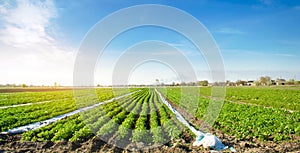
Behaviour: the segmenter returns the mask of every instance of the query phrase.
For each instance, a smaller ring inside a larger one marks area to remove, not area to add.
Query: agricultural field
[[[266,87],[262,86],[260,87],[226,87],[226,100],[228,100],[238,102],[242,102],[262,106],[275,108],[279,108],[289,110],[300,110],[300,87],[298,86],[276,86]],[[211,96],[211,87],[201,87],[200,92],[201,95],[206,96]]]
[[[98,95],[97,99],[92,98],[87,96],[81,96],[88,94],[90,91],[82,90],[78,91],[75,98],[72,91],[73,90],[65,91],[58,91],[52,92],[47,96],[47,92],[21,93],[5,93],[0,95],[3,97],[8,97],[1,102],[7,106],[13,105],[17,107],[11,107],[5,108],[3,105],[2,109],[0,106],[0,123],[1,131],[5,131],[9,129],[35,122],[41,121],[76,110],[78,108],[97,103],[97,102],[107,100],[113,98],[113,93],[112,89],[101,89],[101,94],[95,94]],[[75,99],[79,99],[80,103],[75,103]],[[25,104],[33,103],[29,105],[14,105],[17,104]],[[22,100],[22,95],[25,100]],[[15,98],[15,101],[12,100]]]
[[[162,102],[154,88],[131,88],[130,90],[105,88],[73,91],[71,90],[39,92],[20,92],[0,93],[2,101],[2,106],[16,105],[18,107],[0,108],[0,122],[1,132],[17,127],[41,121],[101,102],[112,99],[112,101],[39,128],[20,134],[0,134],[0,150],[21,151],[46,151],[103,152],[121,152],[127,150],[138,150],[156,152],[205,152],[207,149],[191,147],[191,145],[195,139],[195,135],[179,122],[169,108]],[[239,152],[295,152],[300,150],[300,111],[299,107],[300,101],[299,96],[300,90],[296,87],[283,87],[279,88],[261,87],[227,87],[226,96],[219,115],[213,125],[205,131],[215,134],[226,145],[234,147]],[[166,87],[158,89],[172,106],[180,112],[196,128],[200,127],[211,99],[211,87],[200,87],[200,90],[196,90],[192,87],[183,87],[187,92],[181,93],[181,87]],[[116,97],[129,93],[132,94],[118,99]],[[192,106],[197,106],[191,111],[187,110]],[[31,105],[19,105],[28,103]],[[96,96],[90,95],[94,92]]]
[[[170,139],[179,138],[182,126],[175,120],[172,113],[160,101],[157,95],[152,88],[149,93],[148,89],[143,89],[142,91],[135,93],[132,97],[126,97],[113,102],[102,105],[86,112],[80,116],[76,115],[65,120],[62,120],[49,126],[43,127],[37,130],[30,131],[23,134],[23,140],[32,141],[42,141],[49,140],[54,141],[69,140],[71,141],[85,139],[93,135],[93,133],[99,134],[103,139],[107,138],[111,142],[110,138],[116,139],[119,142],[125,142],[129,143],[134,142],[144,142],[145,144],[158,143],[163,143],[167,141],[164,139]],[[83,118],[85,122],[81,122]]]
[[[235,136],[239,140],[250,140],[257,139],[261,141],[275,141],[290,140],[299,141],[296,137],[300,137],[300,109],[296,109],[300,104],[300,99],[298,98],[300,94],[300,90],[294,90],[273,89],[266,90],[266,88],[250,88],[236,87],[227,89],[225,101],[222,109],[217,120],[213,126],[218,129],[224,132]],[[191,91],[191,95],[188,96],[190,101],[198,102],[198,108],[194,115],[196,118],[201,120],[206,112],[210,99],[204,96],[203,96],[196,100]],[[181,95],[181,88],[167,88],[167,95],[168,99],[178,105],[181,103],[186,103],[187,95]],[[284,110],[280,109],[283,107],[277,107],[280,105],[285,105],[285,108],[290,108],[287,106],[294,106],[292,111]],[[253,96],[258,99],[265,99],[270,101],[268,103],[261,100],[253,102],[251,97]],[[242,99],[246,103],[234,102],[232,101],[233,97],[237,98],[234,100]],[[288,94],[295,96],[295,98],[289,98]],[[278,96],[278,90],[282,93]],[[181,101],[181,96],[185,97]],[[241,90],[241,94],[237,92]],[[245,93],[248,89],[248,94]],[[211,88],[205,88],[207,89],[211,90]],[[250,105],[252,104],[259,104],[257,105]],[[284,99],[290,99],[287,101]]]

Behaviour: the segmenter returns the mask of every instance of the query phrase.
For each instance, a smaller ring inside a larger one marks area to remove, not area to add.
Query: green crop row
[[[101,88],[96,91],[101,92],[98,90],[103,90],[102,95],[97,98],[92,99],[85,95],[87,93],[82,93],[80,98],[82,99],[81,104],[76,103],[74,99],[70,98],[64,99],[58,99],[51,102],[49,102],[41,104],[35,104],[26,106],[18,107],[14,107],[10,108],[0,109],[0,125],[1,131],[5,131],[13,128],[26,125],[32,123],[41,121],[60,115],[73,111],[80,107],[86,106],[101,102],[112,98],[113,92],[112,94],[111,89]]]
[[[291,135],[300,136],[300,123],[299,125],[300,117],[300,113],[298,112],[291,113],[278,109],[267,109],[262,107],[254,106],[249,106],[240,104],[230,103],[225,103],[217,121],[215,124],[215,127],[227,133],[237,136],[238,139],[253,139],[257,138],[260,140],[267,140],[274,141],[287,140],[291,139]]]
[[[90,129],[90,127],[93,131],[98,132],[102,129],[106,129],[104,128],[100,128],[104,125],[108,126],[107,122],[113,120],[110,120],[111,117],[118,118],[124,113],[119,113],[120,108],[125,107],[131,101],[127,101],[131,98],[127,97],[126,97],[119,99],[120,100],[105,104],[85,112],[80,116],[84,118],[84,123],[81,119],[80,121],[82,122],[76,124],[81,125],[85,123],[88,124],[78,129],[74,128],[69,128],[71,132],[74,135],[70,136],[59,136],[61,135],[55,136],[55,133],[59,133],[65,132],[67,130],[63,130],[63,125],[65,124],[70,125],[74,124],[75,127],[75,121],[73,123],[74,117],[79,115],[75,115],[66,119],[59,121],[48,126],[43,127],[37,130],[30,131],[23,134],[23,139],[26,140],[33,141],[38,140],[42,141],[43,140],[48,140],[57,141],[65,139],[76,140],[84,139],[85,137],[89,137],[93,135]],[[46,137],[42,137],[46,134],[42,134],[44,133],[49,133],[50,129],[50,133],[54,133],[50,135]],[[132,107],[134,103],[133,103],[129,106]],[[120,102],[123,101],[124,103]],[[133,94],[136,95],[138,94]]]
[[[121,107],[116,101],[114,102],[108,103],[95,108],[83,113],[80,117],[76,115],[49,125],[36,130],[29,131],[23,134],[23,140],[30,141],[37,141],[35,140],[41,141],[48,140],[57,141],[65,139],[66,140],[79,140],[88,138],[93,135],[90,128],[94,130],[92,131],[97,131],[110,120],[110,117],[114,116],[119,111],[115,111],[128,104],[125,102]],[[85,118],[83,123],[81,117]],[[107,116],[107,113],[110,113],[111,116]],[[122,99],[126,102],[126,97]],[[116,112],[114,114],[110,112]],[[87,124],[88,126],[84,125]]]
[[[32,105],[24,107],[19,107],[3,109],[0,109],[0,123],[1,131],[6,131],[6,130],[20,126],[26,125],[32,123],[41,121],[72,111],[76,109],[76,107],[73,100],[58,100],[58,101],[49,103],[46,103],[38,105]]]
[[[171,112],[160,100],[156,92],[152,89],[147,89],[145,88],[131,96],[125,97],[113,102],[107,103],[85,112],[80,116],[76,115],[36,130],[30,131],[23,134],[23,140],[30,141],[41,141],[50,140],[54,141],[67,140],[73,141],[78,140],[84,140],[96,135],[94,133],[99,136],[109,138],[115,135],[118,141],[126,139],[135,142],[162,143],[169,139],[179,138],[182,131],[181,127],[182,127]],[[62,127],[66,124],[66,128]]]
[[[289,140],[294,137],[291,135],[300,136],[300,111],[291,112],[279,109],[280,108],[268,108],[261,106],[256,106],[244,104],[228,102],[226,99],[221,111],[216,121],[213,126],[214,127],[228,134],[236,136],[239,140],[249,140],[258,139],[262,141],[276,141]],[[199,100],[197,110],[193,115],[199,119],[203,119],[211,99],[199,96],[197,100]],[[190,96],[194,99],[193,94],[189,95],[182,95],[180,88],[169,88],[168,87],[166,97],[176,104],[179,105],[182,96]],[[252,96],[255,96],[255,92],[250,92],[247,94],[252,94]],[[255,88],[242,88],[246,90],[253,89]],[[266,90],[266,88],[259,89],[258,93],[262,90]],[[271,92],[275,92],[272,89]]]
[[[27,103],[31,103],[44,101],[57,100],[68,98],[72,98],[73,96],[73,94],[72,90],[68,90],[64,91],[60,91],[42,92],[23,92],[5,93],[0,93],[0,106],[5,106],[21,104]]]
[[[147,124],[148,106],[150,97],[152,96],[150,94],[147,90],[147,95],[145,96],[143,100],[141,112],[140,111],[139,116],[136,122],[135,127],[133,130],[132,135],[132,141],[135,142],[148,142],[152,140],[149,140],[149,132],[147,130],[146,124]]]
[[[54,91],[44,92],[20,92],[4,93],[0,93],[0,106],[6,106],[22,104],[28,103],[45,102],[66,99],[73,99],[73,97],[79,98],[82,97],[86,97],[90,94],[95,94],[98,99],[109,99],[113,98],[113,95],[117,96],[123,94],[125,94],[127,91],[121,88],[121,89],[114,89],[115,93],[111,88],[100,88],[98,89],[78,89],[73,91],[73,90]]]
[[[283,86],[281,87],[226,87],[226,99],[228,100],[244,102],[254,104],[270,107],[277,108],[282,108],[290,110],[299,111],[300,111],[300,92],[299,88],[295,87]],[[201,95],[207,96],[211,96],[211,90],[214,88],[210,87],[201,87],[200,90]]]

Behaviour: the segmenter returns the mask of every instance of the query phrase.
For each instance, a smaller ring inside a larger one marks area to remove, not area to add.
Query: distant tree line
[[[158,79],[156,79],[156,84],[152,85],[116,85],[116,87],[136,86],[138,87],[151,86],[263,86],[282,85],[300,85],[300,81],[296,81],[295,79],[291,79],[287,80],[280,78],[278,78],[275,80],[268,76],[261,76],[259,79],[255,80],[238,80],[234,82],[228,80],[225,82],[217,82],[211,83],[210,84],[208,80],[204,80],[193,82],[194,81],[189,82],[185,82],[183,81],[179,83],[173,82],[171,84],[167,84],[162,82],[160,83]],[[23,84],[0,84],[0,87],[20,87],[24,88],[29,87],[47,87],[43,85],[39,86]],[[56,82],[54,82],[53,86],[46,86],[49,87],[61,87],[61,85]],[[97,87],[113,87],[111,86],[103,86],[99,84],[98,83]]]
[[[273,79],[271,77],[267,76],[262,76],[257,80],[247,80],[249,81],[243,80],[237,80],[236,82],[232,82],[228,80],[226,81],[226,85],[229,86],[263,86],[280,85],[300,85],[300,81],[296,81],[295,79],[291,79],[287,80],[281,78]]]
[[[49,86],[39,85],[34,85],[20,84],[0,84],[0,87],[20,87],[24,88],[29,87],[58,87],[62,86],[60,85],[56,82],[54,82],[53,86]]]
[[[28,85],[24,84],[0,84],[0,87],[24,87],[22,88],[28,87]],[[32,86],[34,85],[29,85]]]
[[[201,80],[203,81],[191,82],[185,82],[183,81],[179,83],[172,82],[171,84],[167,84],[163,83],[156,84],[156,86],[209,86],[209,84],[208,80]]]
[[[209,83],[208,80],[203,80],[195,82],[186,82],[176,83],[174,82],[170,84],[160,83],[155,85],[162,86],[262,86],[281,85],[300,85],[300,81],[297,81],[293,79],[286,80],[284,79],[278,78],[274,80],[271,77],[267,76],[262,76],[257,80],[238,80],[234,82],[228,80],[225,82],[219,82]]]

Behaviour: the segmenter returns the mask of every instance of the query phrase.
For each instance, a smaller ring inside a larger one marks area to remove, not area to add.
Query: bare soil
[[[192,144],[194,140],[189,133],[185,132],[183,135],[182,139],[177,139],[170,142],[164,145],[159,145],[155,147],[151,148],[143,148],[143,144],[139,143],[131,144],[124,148],[119,148],[114,145],[108,144],[99,138],[98,137],[94,137],[87,140],[77,141],[72,142],[66,141],[57,142],[55,143],[51,141],[41,142],[27,142],[21,141],[21,135],[0,135],[0,153],[9,152],[55,152],[59,153],[70,152],[108,152],[125,153],[129,152],[146,153],[159,153],[161,152],[166,153],[175,152],[173,153],[198,152],[209,152],[209,149],[205,149],[201,147],[193,147]],[[300,148],[299,143],[287,142],[283,142],[279,144],[272,142],[261,142],[241,141],[237,141],[234,137],[223,134],[218,131],[215,131],[221,140],[227,145],[232,146],[239,152],[258,152],[292,152],[296,153],[300,152]],[[226,150],[222,152],[230,152],[230,150]]]

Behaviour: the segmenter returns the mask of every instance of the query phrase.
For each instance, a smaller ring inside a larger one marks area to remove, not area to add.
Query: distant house
[[[271,80],[271,85],[276,85],[276,81],[275,80]]]
[[[237,80],[235,84],[237,86],[242,86],[247,85],[247,83],[246,85],[247,81],[241,80]]]
[[[226,85],[229,86],[235,86],[237,85],[233,82],[227,82]]]
[[[277,79],[276,81],[276,85],[285,85],[286,84],[286,80],[284,79]]]
[[[246,83],[247,86],[255,86],[255,82],[252,80],[248,81]]]

